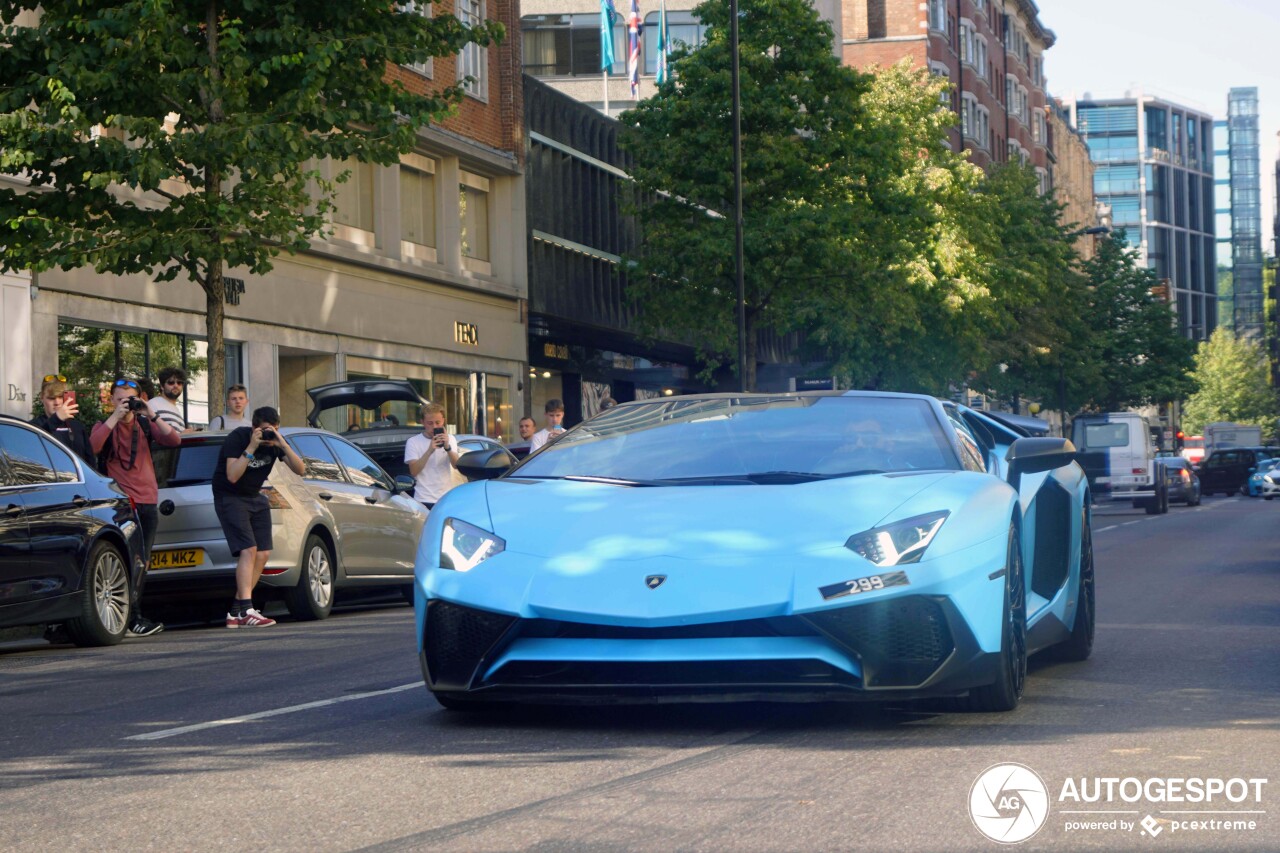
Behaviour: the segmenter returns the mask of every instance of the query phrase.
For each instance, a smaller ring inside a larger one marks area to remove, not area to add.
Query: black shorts
[[[269,551],[273,548],[272,523],[268,498],[260,493],[250,496],[214,493],[215,510],[233,557],[238,557],[241,551],[254,546],[261,551]]]

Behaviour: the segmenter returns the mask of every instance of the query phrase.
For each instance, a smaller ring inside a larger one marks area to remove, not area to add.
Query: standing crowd
[[[121,376],[111,386],[109,414],[87,431],[78,418],[76,396],[65,375],[45,375],[40,396],[44,412],[30,422],[58,439],[96,470],[113,479],[131,500],[136,509],[143,541],[141,560],[135,562],[130,586],[131,612],[130,636],[143,637],[162,632],[164,624],[141,615],[141,600],[158,525],[158,484],[151,447],[179,447],[182,433],[191,431],[179,405],[187,383],[186,372],[174,366],[158,372],[158,393],[150,394],[139,381]],[[211,419],[209,429],[229,431],[214,470],[212,485],[214,507],[232,556],[236,559],[235,595],[226,617],[227,628],[264,627],[276,624],[253,606],[252,593],[265,568],[273,546],[269,499],[261,492],[277,460],[302,477],[306,465],[281,432],[279,412],[271,407],[260,407],[249,416],[246,386],[236,383],[227,390],[226,413]],[[445,407],[430,402],[422,408],[423,431],[406,442],[404,460],[415,483],[414,498],[430,511],[447,491],[465,480],[456,468],[460,455],[456,438],[447,431]],[[527,416],[519,421],[519,434],[533,452],[562,435],[565,410],[562,401],[555,399],[546,402],[542,430]]]

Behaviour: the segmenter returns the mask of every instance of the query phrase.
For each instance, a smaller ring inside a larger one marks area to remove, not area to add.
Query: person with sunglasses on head
[[[92,466],[96,462],[83,424],[77,419],[78,409],[74,393],[69,387],[67,378],[59,373],[44,376],[40,397],[45,413],[29,422],[56,438]]]
[[[147,404],[153,419],[164,422],[180,432],[187,431],[187,424],[178,406],[178,402],[187,383],[187,375],[181,368],[171,366],[161,370],[157,376],[160,394],[151,396]]]
[[[181,443],[180,432],[163,420],[148,418],[148,405],[139,398],[139,385],[135,380],[120,378],[112,386],[111,403],[114,409],[108,418],[94,426],[89,437],[91,449],[98,454],[100,471],[112,478],[131,499],[137,511],[144,543],[142,559],[131,584],[130,596],[133,619],[129,633],[134,636],[147,636],[163,630],[163,624],[143,618],[140,611],[141,597],[158,522],[158,487],[150,446],[152,441],[161,446],[176,447]]]

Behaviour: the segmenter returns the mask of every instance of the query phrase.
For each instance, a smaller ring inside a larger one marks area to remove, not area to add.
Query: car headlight
[[[844,545],[878,566],[896,566],[918,562],[949,515],[949,511],[939,511],[914,517],[856,534],[848,539]]]
[[[505,550],[505,540],[483,529],[454,518],[445,520],[441,542],[440,563],[441,567],[462,572],[470,571],[482,562]]]
[[[1262,478],[1267,482],[1275,485],[1276,482],[1273,474],[1267,474]]]

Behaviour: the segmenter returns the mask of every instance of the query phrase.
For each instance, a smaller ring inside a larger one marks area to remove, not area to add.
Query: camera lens
[[[130,411],[137,412],[144,411],[148,408],[146,402],[136,397],[133,397],[129,399],[128,407]]]

